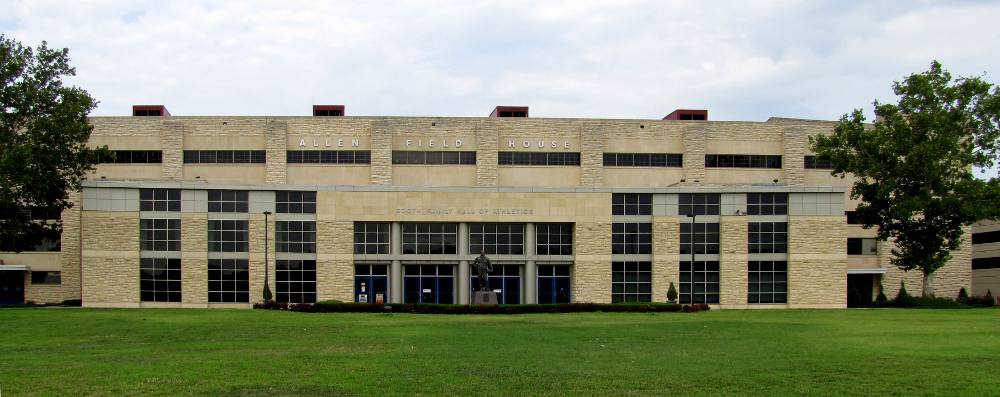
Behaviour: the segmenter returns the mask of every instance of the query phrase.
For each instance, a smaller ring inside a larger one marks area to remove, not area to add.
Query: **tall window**
[[[518,223],[471,223],[469,226],[469,241],[470,245],[469,252],[472,254],[477,254],[481,252],[491,255],[524,255],[524,224]]]
[[[390,254],[390,224],[385,222],[354,222],[354,254]]]
[[[651,254],[652,238],[651,223],[612,223],[612,254]]]
[[[249,267],[247,259],[208,259],[208,288],[209,302],[214,303],[242,303],[249,302]]]
[[[498,296],[498,303],[503,304],[520,304],[520,266],[516,265],[493,265],[493,272],[490,273],[487,282],[487,288],[492,291],[499,291]],[[473,269],[470,273],[470,286],[471,294],[478,290],[478,285],[477,276]]]
[[[457,254],[457,224],[451,223],[402,223],[402,242],[403,254]]]
[[[683,159],[683,154],[665,153],[603,153],[603,165],[606,167],[682,167]]]
[[[238,164],[243,163],[264,164],[266,161],[266,155],[264,150],[185,150],[183,154],[183,161],[187,164]]]
[[[705,167],[734,168],[755,168],[778,169],[782,168],[782,157],[779,155],[756,155],[734,154],[705,154]]]
[[[682,304],[701,303],[719,303],[719,261],[695,261],[693,268],[690,261],[681,261],[680,266],[680,301]]]
[[[362,265],[355,265],[355,302],[370,303],[385,303],[388,299],[388,267],[385,265],[378,265],[364,264]]]
[[[316,225],[315,221],[279,221],[275,222],[276,236],[276,251],[283,253],[316,253]]]
[[[652,194],[612,194],[612,215],[652,215]]]
[[[297,303],[314,303],[316,299],[316,260],[276,260],[276,300],[280,302]]]
[[[538,278],[537,293],[538,293],[537,302],[541,304],[571,303],[571,279],[570,266],[564,265],[540,265],[537,269]]]
[[[244,213],[248,212],[248,191],[228,190],[208,190],[208,212],[235,213]]]
[[[748,215],[787,215],[788,197],[787,193],[747,193],[747,211]]]
[[[181,259],[155,258],[140,258],[140,297],[142,301],[151,302],[181,302]]]
[[[472,151],[392,151],[392,158],[393,164],[404,165],[476,165],[476,152]]]
[[[453,265],[405,265],[404,270],[404,303],[433,303],[450,304],[454,303],[454,282]]]
[[[276,213],[308,213],[312,214],[316,213],[316,192],[312,191],[276,191]]]
[[[787,223],[783,222],[752,222],[748,224],[748,253],[783,253],[787,252]]]
[[[162,211],[179,212],[181,209],[181,193],[180,189],[140,189],[140,211]]]
[[[692,223],[680,223],[680,253],[690,255],[693,241],[694,254],[719,254],[719,223],[694,223],[692,232]]]
[[[536,233],[536,255],[573,255],[573,235],[574,223],[540,223],[535,225]]]
[[[748,303],[787,303],[787,262],[783,261],[750,261],[748,264]]]
[[[180,251],[180,219],[140,219],[140,249],[144,251]]]
[[[498,165],[521,165],[544,166],[580,166],[580,152],[498,152]]]
[[[721,195],[717,193],[688,193],[686,194],[679,194],[678,198],[679,202],[678,210],[680,215],[687,215],[691,214],[698,215],[720,215],[720,199]]]
[[[651,266],[651,262],[612,262],[612,303],[625,302],[651,302],[651,281],[652,277]]]
[[[371,160],[370,151],[352,151],[348,150],[334,151],[286,151],[286,160],[288,164],[370,164]]]
[[[248,240],[249,236],[248,229],[248,221],[244,220],[208,220],[208,244],[209,252],[248,252]]]

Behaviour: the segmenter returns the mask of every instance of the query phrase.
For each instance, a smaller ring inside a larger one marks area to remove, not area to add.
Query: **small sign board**
[[[365,303],[369,302],[368,301],[368,294],[359,294],[358,297],[358,302]]]
[[[374,303],[377,304],[383,304],[384,302],[384,294],[383,294],[380,293],[375,295],[375,299]]]

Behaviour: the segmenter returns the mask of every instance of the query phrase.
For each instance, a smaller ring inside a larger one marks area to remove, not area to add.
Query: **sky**
[[[676,108],[708,109],[710,120],[763,121],[772,116],[833,120],[859,107],[871,115],[872,101],[894,101],[890,83],[926,69],[935,58],[956,76],[978,76],[1000,84],[1000,2],[954,1],[629,1],[310,1],[0,1],[0,32],[33,47],[45,39],[50,47],[67,48],[78,75],[68,81],[89,91],[100,103],[93,116],[129,115],[132,104],[164,104],[173,115],[310,115],[312,104],[344,104],[348,115],[483,117],[497,105],[528,105],[532,117],[659,119]]]

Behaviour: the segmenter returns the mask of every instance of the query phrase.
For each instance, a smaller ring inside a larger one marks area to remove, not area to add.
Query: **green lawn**
[[[948,310],[790,310],[714,311],[702,313],[601,313],[501,315],[317,314],[251,310],[105,310],[70,308],[37,308],[29,309],[0,309],[0,392],[4,396],[47,395],[378,395],[466,395],[470,394],[513,395],[703,395],[734,394],[995,395],[1000,392],[1000,309]]]

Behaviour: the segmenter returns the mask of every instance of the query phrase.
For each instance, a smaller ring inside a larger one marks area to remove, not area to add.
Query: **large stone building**
[[[85,307],[187,307],[246,306],[259,300],[266,279],[279,300],[294,302],[318,300],[469,303],[473,285],[469,262],[484,251],[494,264],[490,282],[503,303],[665,301],[671,282],[679,289],[681,302],[708,302],[724,308],[777,307],[842,308],[849,295],[873,297],[880,282],[891,297],[903,281],[912,292],[920,289],[920,274],[904,274],[888,265],[888,247],[875,241],[873,232],[852,223],[849,181],[829,176],[829,166],[809,155],[808,136],[832,132],[832,122],[774,118],[764,122],[707,121],[707,111],[679,110],[660,120],[563,119],[528,118],[528,107],[497,107],[490,117],[344,117],[343,106],[316,106],[312,117],[171,117],[162,106],[136,106],[131,117],[93,117],[92,145],[107,145],[117,156],[98,168],[74,197],[78,205],[62,214],[64,229],[61,242],[20,242],[32,252],[0,254],[5,301],[47,302],[80,299]],[[938,295],[952,296],[971,283],[969,243],[935,277]]]

